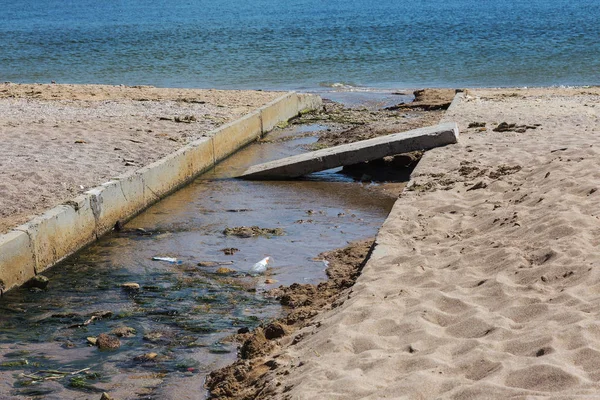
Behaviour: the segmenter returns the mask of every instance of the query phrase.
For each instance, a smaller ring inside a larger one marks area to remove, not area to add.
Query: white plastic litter
[[[266,271],[269,264],[273,261],[271,257],[265,257],[265,258],[255,264],[250,268],[249,273],[254,276],[257,275],[264,274]]]
[[[163,261],[171,263],[175,263],[177,262],[177,258],[167,257],[152,257],[152,260],[157,261]]]

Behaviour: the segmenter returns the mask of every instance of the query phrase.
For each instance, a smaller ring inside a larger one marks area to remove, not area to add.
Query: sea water
[[[25,82],[94,83],[137,85],[146,84],[164,87],[198,87],[272,89],[316,89],[320,87],[361,86],[377,88],[581,85],[600,84],[600,0],[327,0],[126,0],[0,0],[0,81]]]

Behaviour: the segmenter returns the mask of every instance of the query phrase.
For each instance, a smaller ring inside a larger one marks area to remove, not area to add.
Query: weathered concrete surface
[[[14,230],[6,234],[0,236],[0,293],[9,289],[14,286],[23,284],[29,279],[36,274],[35,261],[34,254],[29,236],[26,232]]]
[[[311,173],[338,167],[382,158],[387,156],[419,150],[423,150],[455,143],[458,139],[459,133],[456,123],[451,122],[430,127],[422,128],[343,145],[306,153],[250,167],[240,177],[246,179],[273,179],[294,178]]]
[[[31,248],[33,252],[35,272],[40,274],[47,266],[52,265],[59,261],[66,255],[72,253],[81,247],[96,239],[95,230],[95,217],[88,196],[81,195],[64,204],[54,207],[43,214],[20,226],[16,227],[14,231],[20,231],[26,233],[29,239]]]
[[[22,284],[112,229],[117,221],[125,221],[192,180],[198,175],[247,144],[255,140],[281,122],[286,121],[307,109],[314,109],[322,104],[321,97],[291,92],[284,95],[240,119],[216,129],[207,137],[200,139],[153,163],[135,171],[117,177],[64,204],[58,206],[5,234],[0,236],[0,291],[5,291]]]

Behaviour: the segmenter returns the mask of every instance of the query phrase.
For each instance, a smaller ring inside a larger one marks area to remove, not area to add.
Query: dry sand
[[[0,83],[0,234],[40,213],[116,176],[141,167],[159,159],[225,123],[234,120],[272,100],[281,94],[276,92],[161,89],[144,86],[135,87],[91,85],[45,85],[39,84],[23,85]]]
[[[451,399],[600,398],[600,190],[600,88],[578,89],[470,90],[447,113],[446,119],[458,122],[462,135],[459,144],[427,152],[414,172],[412,184],[399,199],[378,236],[376,249],[357,281],[337,307],[316,317],[310,325],[291,337],[280,338],[281,349],[263,360],[261,398],[312,399],[422,399],[445,398]],[[518,125],[502,133],[491,130],[503,122]],[[473,122],[485,123],[487,127],[467,127]]]

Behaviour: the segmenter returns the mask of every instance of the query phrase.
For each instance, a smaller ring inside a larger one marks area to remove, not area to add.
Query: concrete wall
[[[0,291],[5,291],[22,284],[40,272],[52,266],[112,229],[117,221],[125,221],[187,183],[242,147],[257,139],[280,123],[296,116],[303,111],[320,107],[322,103],[318,96],[289,92],[240,119],[222,126],[206,137],[192,143],[160,160],[133,172],[121,176],[103,184],[64,204],[56,207],[5,234],[0,236]]]

